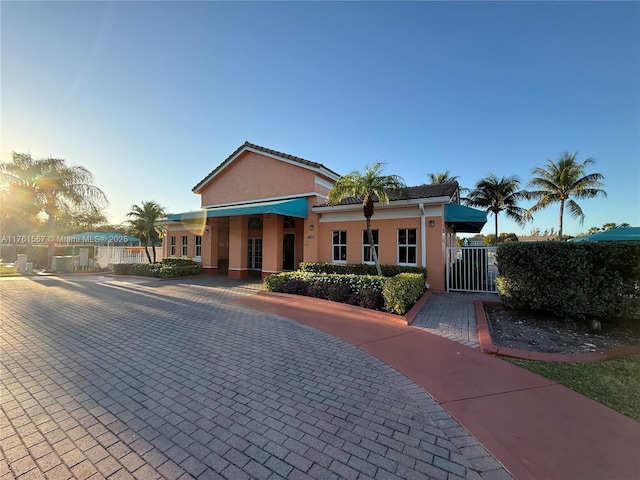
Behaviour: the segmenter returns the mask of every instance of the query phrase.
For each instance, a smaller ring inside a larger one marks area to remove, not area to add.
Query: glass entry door
[[[262,238],[249,238],[248,241],[247,255],[248,261],[248,270],[262,270]]]

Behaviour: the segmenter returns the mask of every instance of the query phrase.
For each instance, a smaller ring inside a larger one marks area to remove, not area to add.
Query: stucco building
[[[232,278],[241,278],[253,274],[264,276],[297,268],[300,262],[368,263],[372,261],[361,200],[348,199],[335,206],[326,206],[326,196],[339,174],[321,164],[245,142],[193,188],[194,193],[200,195],[201,206],[199,210],[170,215],[163,225],[163,256],[187,257],[201,263],[206,273],[225,273]],[[442,184],[408,187],[408,198],[392,198],[388,205],[376,204],[371,223],[380,263],[419,266],[427,266],[429,283],[434,290],[445,290],[445,248],[455,245],[455,232],[479,232],[486,221],[486,213],[459,204],[459,187],[456,181]]]

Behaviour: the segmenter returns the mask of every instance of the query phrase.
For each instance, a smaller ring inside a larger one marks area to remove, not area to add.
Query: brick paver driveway
[[[478,470],[490,470],[500,466],[425,392],[389,366],[338,339],[283,318],[225,304],[225,300],[255,292],[239,284],[202,279],[141,283],[103,279],[42,278],[0,280],[1,310],[1,449],[0,474],[9,478],[144,478],[316,479],[479,478]]]

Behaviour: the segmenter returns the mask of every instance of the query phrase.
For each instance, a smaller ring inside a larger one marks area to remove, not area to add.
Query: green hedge
[[[337,274],[370,275],[377,275],[377,271],[375,265],[365,264],[341,264],[318,262],[301,262],[299,266],[300,271],[316,273]],[[402,273],[411,273],[424,275],[425,279],[427,278],[427,272],[426,268],[406,266],[390,265],[381,265],[381,269],[383,277],[393,277]]]
[[[384,310],[402,315],[410,309],[425,291],[425,276],[421,273],[403,273],[393,277],[386,277],[350,274],[320,273],[299,270],[295,272],[287,272],[271,275],[265,278],[264,282],[266,291],[279,292],[302,295],[331,300],[377,310]]]
[[[170,258],[166,258],[162,259],[160,263],[164,264],[165,265],[176,266],[185,267],[183,266],[187,266],[191,267],[197,263],[195,262],[189,258],[178,258],[168,257]]]
[[[383,288],[383,294],[385,301],[386,310],[395,313],[402,315],[405,313],[415,304],[425,291],[425,279],[423,275],[408,273],[403,273],[385,280]]]
[[[181,259],[167,258],[158,263],[152,264],[117,264],[113,265],[113,273],[119,275],[127,275],[142,276],[162,278],[171,278],[202,274],[202,267],[198,264],[188,259]]]
[[[496,286],[506,306],[517,308],[550,311],[561,317],[585,318],[592,317],[607,319],[630,316],[639,312],[640,306],[640,243],[626,242],[534,242],[530,243],[507,243],[499,245],[497,252],[499,275]]]

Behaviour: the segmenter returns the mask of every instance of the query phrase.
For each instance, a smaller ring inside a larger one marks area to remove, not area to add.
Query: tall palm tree
[[[527,193],[527,198],[539,200],[525,213],[527,217],[553,203],[560,203],[558,222],[558,239],[563,240],[563,214],[566,206],[573,218],[578,219],[582,226],[585,216],[581,208],[572,198],[584,199],[607,195],[603,189],[604,185],[601,181],[605,177],[599,173],[586,174],[585,170],[588,165],[596,163],[594,159],[589,158],[581,163],[576,161],[577,153],[571,154],[564,152],[556,162],[548,160],[546,168],[536,167],[533,171],[534,177],[529,183],[529,188],[535,188]]]
[[[165,209],[157,203],[153,201],[143,202],[139,205],[132,205],[131,211],[126,215],[133,218],[129,221],[133,230],[140,239],[144,246],[149,263],[156,263],[156,254],[155,245],[160,240],[161,230],[156,224],[161,220],[165,219],[166,215]],[[153,262],[149,252],[148,247],[153,245]]]
[[[520,186],[520,180],[515,176],[498,178],[495,174],[491,174],[487,177],[478,181],[475,187],[469,194],[465,201],[468,205],[485,209],[486,211],[494,214],[495,220],[495,235],[494,240],[496,245],[499,237],[498,232],[498,217],[499,213],[504,211],[507,217],[515,221],[519,224],[523,224],[525,210],[517,205],[519,201],[525,197],[525,193],[519,190]]]
[[[384,163],[376,162],[372,165],[366,165],[364,173],[354,171],[338,179],[329,192],[327,198],[327,204],[332,205],[338,204],[347,197],[354,197],[362,200],[368,238],[378,275],[382,275],[381,269],[374,242],[373,234],[371,228],[371,218],[374,213],[374,203],[377,201],[388,205],[392,193],[405,198],[407,186],[402,178],[396,175],[382,175]]]
[[[69,166],[65,160],[55,158],[33,159],[30,154],[19,154],[12,152],[13,162],[3,164],[1,170],[3,183],[8,182],[10,188],[30,198],[26,201],[31,201],[31,209],[47,214],[47,235],[53,237],[56,233],[56,220],[61,210],[77,208],[96,209],[108,203],[106,196],[103,191],[94,185],[94,177],[85,167],[73,165]],[[49,242],[49,264],[53,255],[54,242]]]

